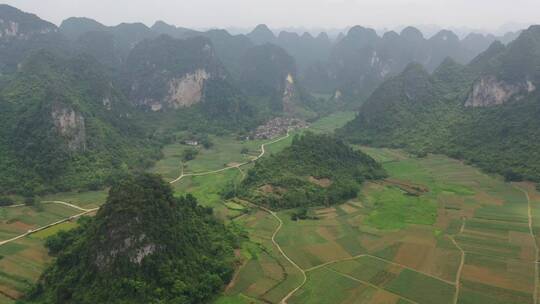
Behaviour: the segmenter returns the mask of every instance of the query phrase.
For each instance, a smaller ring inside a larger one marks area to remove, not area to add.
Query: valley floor
[[[393,210],[384,210],[384,195],[394,198],[395,185],[383,183],[365,184],[362,196],[357,200],[339,206],[313,209],[319,220],[292,221],[290,210],[277,213],[283,225],[276,237],[276,242],[301,270],[284,262],[275,246],[268,241],[277,225],[275,219],[264,210],[254,211],[238,220],[249,230],[253,242],[258,244],[258,251],[249,253],[247,263],[242,266],[233,287],[226,292],[231,297],[222,299],[217,303],[251,303],[254,299],[262,303],[278,303],[287,297],[287,292],[301,286],[287,302],[292,303],[534,303],[538,281],[536,236],[539,226],[537,220],[540,209],[540,195],[531,183],[508,184],[497,178],[482,173],[457,161],[441,156],[430,156],[422,159],[412,158],[398,151],[367,148],[366,151],[383,161],[392,178],[414,185],[424,185],[428,190],[424,203],[436,205],[433,225],[417,224],[424,221],[420,212],[420,218],[405,218],[405,225],[396,229],[395,222],[401,220],[392,212],[404,213],[415,206],[397,200],[390,203]],[[387,223],[370,222],[370,218],[378,212],[395,221]],[[302,272],[306,273],[307,279],[303,285]]]
[[[250,238],[237,253],[242,261],[233,280],[215,304],[240,303],[350,303],[536,303],[538,280],[538,236],[540,232],[540,195],[531,183],[509,184],[496,177],[487,175],[458,161],[439,155],[417,158],[395,150],[357,147],[383,163],[390,176],[387,181],[365,184],[358,199],[336,206],[309,210],[318,220],[291,221],[292,211],[273,212],[238,199],[222,202],[218,193],[226,184],[240,182],[250,165],[238,166],[261,155],[260,147],[265,141],[242,142],[231,138],[214,138],[215,146],[202,152],[195,160],[189,162],[180,170],[182,152],[186,147],[178,144],[167,146],[164,151],[165,157],[152,170],[171,182],[177,194],[191,192],[200,202],[212,207],[218,216],[248,232]],[[76,223],[69,221],[0,246],[0,303],[11,303],[30,287],[51,260],[43,245],[44,239],[59,230],[72,228]],[[65,193],[43,198],[42,201],[61,201],[69,204],[41,204],[39,208],[22,206],[0,209],[0,242],[54,222],[83,212],[70,204],[86,210],[96,208],[105,201],[106,191],[80,193]],[[318,132],[330,132],[355,116],[347,111],[316,122],[309,129]],[[268,155],[290,144],[291,136],[265,147]],[[214,174],[192,175],[217,170]]]

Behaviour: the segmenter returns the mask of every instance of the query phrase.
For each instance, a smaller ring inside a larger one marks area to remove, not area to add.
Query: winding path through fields
[[[454,236],[449,237],[452,242],[460,252],[461,256],[460,263],[458,270],[456,274],[455,285],[456,288],[453,301],[454,304],[457,304],[459,299],[461,274],[464,266],[465,260],[465,252],[460,245],[456,241]],[[463,233],[465,228],[465,218],[463,218],[461,227],[459,233]]]
[[[35,233],[68,221],[75,219],[87,214],[97,211],[99,208],[86,209],[66,202],[60,201],[44,201],[40,203],[47,204],[58,204],[62,205],[79,210],[84,212],[62,219],[50,224],[34,229],[28,230],[27,232],[7,240],[0,241],[0,246],[7,244]],[[26,205],[20,203],[19,205],[7,206],[11,208],[16,207],[22,207]]]
[[[274,231],[271,238],[273,245],[277,248],[279,252],[291,265],[301,273],[302,277],[302,282],[281,299],[279,303],[284,304],[300,290],[304,287],[307,282],[307,273],[337,263],[354,260],[363,257],[368,257],[401,267],[446,283],[455,286],[456,289],[453,301],[456,304],[458,301],[460,290],[460,279],[462,270],[464,265],[465,253],[453,236],[449,237],[452,242],[461,253],[461,260],[456,275],[455,281],[446,280],[428,273],[422,272],[404,265],[372,255],[364,254],[352,257],[331,261],[309,268],[305,269],[301,267],[290,257],[287,254],[276,240],[277,235],[281,230],[284,224],[282,220],[276,212],[262,206],[249,203],[266,212],[278,221],[278,225]],[[290,135],[288,130],[286,135],[272,141],[261,144],[259,155],[248,161],[216,170],[196,173],[184,173],[184,164],[181,164],[181,173],[177,178],[169,182],[171,184],[177,183],[186,177],[202,176],[220,173],[229,170],[237,169],[244,175],[241,167],[254,162],[258,160],[264,156],[266,152],[265,146],[286,140]],[[60,220],[42,227],[37,228],[15,237],[4,241],[0,241],[0,246],[17,240],[59,224],[72,220],[84,215],[97,211],[100,208],[86,209],[73,204],[61,201],[43,201],[42,204],[60,204],[83,212]],[[516,186],[521,191],[525,194],[528,202],[528,221],[529,231],[534,241],[536,259],[535,266],[535,285],[533,297],[533,304],[538,304],[538,280],[539,268],[538,264],[539,256],[539,249],[534,232],[531,202],[528,191]],[[365,282],[347,274],[339,272],[329,267],[328,270],[333,271],[340,275],[378,289],[386,290],[369,282]],[[416,303],[411,299],[392,293],[397,296],[411,302]],[[6,208],[23,207],[25,204],[3,207]],[[465,226],[465,219],[463,222],[459,232],[462,233]]]
[[[233,169],[238,169],[243,166],[252,163],[256,161],[264,156],[266,152],[265,150],[265,146],[279,142],[286,139],[290,136],[288,129],[286,135],[287,136],[282,137],[270,142],[265,143],[260,146],[261,152],[258,156],[253,159],[249,161],[220,169],[216,170],[197,173],[184,173],[184,166],[182,162],[181,167],[181,173],[179,177],[168,183],[173,184],[181,180],[186,177],[195,176],[202,176],[214,174]]]
[[[525,194],[528,204],[528,221],[529,231],[531,236],[533,240],[535,251],[535,277],[533,297],[533,304],[538,304],[538,286],[539,282],[538,278],[539,274],[539,267],[538,263],[539,257],[539,249],[533,227],[533,222],[532,209],[530,197],[528,191],[518,186],[515,187]]]
[[[283,226],[283,222],[275,212],[265,207],[248,202],[250,204],[268,213],[276,219],[279,223],[273,233],[271,240],[274,245],[285,259],[298,270],[299,270],[303,277],[302,282],[285,296],[279,303],[283,304],[287,304],[287,301],[299,290],[307,283],[307,273],[330,265],[342,262],[355,260],[364,257],[368,257],[382,261],[392,265],[398,266],[420,274],[424,275],[451,285],[456,286],[456,300],[459,293],[459,279],[454,282],[446,280],[436,276],[415,269],[402,264],[391,261],[375,256],[368,254],[363,254],[356,256],[331,261],[306,269],[304,269],[294,262],[285,252],[276,240],[275,238]],[[462,251],[463,256],[462,257],[461,265],[456,276],[460,277],[464,259],[464,252]],[[395,294],[397,296],[411,302],[415,303],[417,302],[399,295]],[[340,273],[339,274],[349,278],[353,277]],[[355,278],[354,281],[364,282]],[[368,285],[373,287],[372,284],[365,283]],[[375,287],[378,289],[383,289],[379,287]]]
[[[29,235],[46,229],[51,227],[77,218],[96,211],[100,208],[86,209],[73,204],[61,201],[42,201],[43,204],[57,204],[62,205],[82,211],[81,213],[62,219],[50,224],[34,229],[32,229],[22,234],[7,240],[0,241],[0,246],[4,245],[25,237]],[[257,157],[250,161],[233,166],[224,168],[217,170],[205,172],[184,174],[184,165],[181,166],[181,173],[178,178],[170,182],[172,184],[181,180],[182,178],[190,176],[200,176],[218,173],[232,169],[237,169],[241,170],[240,167],[258,160],[265,155],[265,146],[271,144],[281,141],[289,137],[290,135],[288,129],[286,136],[282,137],[270,142],[261,145],[261,153]],[[14,208],[27,206],[24,204],[16,204],[18,205],[7,206],[2,208]],[[286,258],[292,263],[294,263],[288,257]],[[281,248],[277,247],[281,250]]]
[[[279,303],[286,304],[288,299],[294,295],[298,290],[304,286],[307,281],[307,277],[306,272],[289,257],[284,251],[279,244],[275,239],[276,236],[279,232],[283,226],[283,222],[276,213],[262,206],[256,205],[259,208],[271,214],[274,218],[278,220],[279,225],[274,232],[271,238],[272,243],[277,247],[279,251],[287,261],[291,264],[298,270],[299,270],[303,277],[301,284],[294,289],[285,296]]]

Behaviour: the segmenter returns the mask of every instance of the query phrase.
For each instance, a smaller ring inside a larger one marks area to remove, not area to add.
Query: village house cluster
[[[265,124],[258,127],[255,131],[251,137],[251,139],[271,139],[284,134],[289,130],[304,128],[308,128],[308,123],[302,120],[295,118],[290,118],[278,117],[269,121]]]

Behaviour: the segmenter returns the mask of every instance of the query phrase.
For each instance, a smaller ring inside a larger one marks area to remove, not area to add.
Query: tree
[[[37,202],[35,198],[36,197],[26,197],[24,200],[24,204],[27,206],[35,206]]]
[[[194,148],[187,148],[189,149],[185,149],[182,154],[182,159],[186,162],[195,159],[199,152],[200,151]]]
[[[518,182],[523,180],[523,176],[519,173],[511,169],[507,169],[504,173],[503,175],[505,179],[505,181],[510,182]]]
[[[10,197],[0,197],[0,206],[9,206],[14,204],[13,198],[12,200]]]
[[[214,146],[214,144],[207,136],[203,138],[202,137],[201,142],[202,146],[206,149],[209,149]]]

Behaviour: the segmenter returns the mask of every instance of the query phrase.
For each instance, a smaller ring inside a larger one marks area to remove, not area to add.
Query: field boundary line
[[[398,297],[413,303],[415,304],[419,304],[419,303],[413,300],[395,293],[378,286],[368,282],[356,278],[350,275],[341,272],[331,268],[323,267],[324,268],[329,270],[337,274],[354,281],[358,282],[376,289],[381,290],[390,294],[392,294]]]
[[[287,255],[275,239],[275,238],[283,226],[283,222],[276,213],[269,209],[259,205],[254,205],[270,214],[276,219],[277,219],[279,224],[272,236],[271,240],[273,244],[274,244],[285,259],[297,269],[299,270],[303,277],[301,284],[294,289],[285,296],[280,302],[282,304],[287,304],[287,300],[293,296],[298,290],[304,286],[307,281],[307,277],[306,272]]]
[[[81,213],[62,219],[50,224],[34,229],[29,230],[25,233],[10,239],[2,241],[0,241],[0,246],[7,244],[25,237],[35,233],[49,228],[63,223],[77,218],[92,212],[99,210],[99,206],[98,208],[88,209],[85,211]]]
[[[539,278],[538,280],[539,272],[539,268],[538,264],[539,256],[539,249],[533,227],[533,222],[531,202],[529,194],[527,190],[515,185],[515,187],[525,194],[527,200],[528,206],[528,222],[530,234],[533,240],[535,249],[535,263],[534,261],[535,269],[535,278],[534,285],[533,300],[533,304],[538,304],[538,288]]]
[[[261,152],[258,156],[253,159],[249,161],[245,162],[232,166],[210,171],[195,173],[184,173],[184,166],[182,162],[182,168],[180,176],[173,180],[168,183],[172,184],[178,182],[184,178],[187,177],[203,176],[207,175],[214,174],[233,169],[240,169],[240,167],[244,166],[251,163],[255,162],[264,156],[266,152],[265,150],[265,146],[273,144],[281,141],[286,139],[291,135],[288,129],[286,135],[286,136],[277,139],[266,143],[261,144],[260,148]]]
[[[460,252],[461,254],[461,260],[456,275],[455,286],[456,288],[454,296],[453,303],[456,304],[458,303],[459,296],[461,284],[460,282],[461,278],[461,276],[465,261],[465,257],[466,253],[465,252],[455,239],[454,236],[449,236],[449,237],[452,242]],[[462,225],[460,229],[461,234],[464,230],[465,224],[465,220],[463,217],[462,221]]]
[[[331,261],[309,268],[304,271],[309,272],[322,268],[323,268],[330,265],[335,264],[342,262],[351,261],[364,257],[368,257],[367,256],[366,254],[362,254],[360,255],[351,257],[343,259]]]
[[[13,208],[27,206],[24,204],[13,204],[15,205],[3,206],[0,208]]]
[[[363,254],[351,257],[338,260],[331,261],[309,268],[304,271],[309,272],[334,264],[342,262],[351,261],[356,260],[363,257],[368,257],[382,261],[386,263],[401,267],[402,268],[424,275],[451,285],[455,285],[455,283],[441,278],[421,271],[415,269],[405,265],[375,256],[368,254]]]
[[[73,204],[61,201],[42,201],[39,203],[48,204],[59,204],[67,206],[72,208],[77,209],[81,211],[87,211],[90,209],[83,208]],[[17,205],[4,206],[0,208],[12,208],[23,207],[28,206],[26,207],[31,207],[30,205],[22,204],[15,204]]]
[[[420,271],[405,265],[391,261],[375,256],[370,255],[366,255],[366,256],[371,257],[375,259],[389,263],[394,265],[399,266],[403,268],[432,278],[449,284],[454,286],[454,282],[449,281],[433,275]]]
[[[235,167],[238,169],[242,176],[242,178],[245,178],[246,176],[246,174],[243,169],[239,166]]]
[[[76,209],[80,210],[81,211],[89,211],[90,209],[83,208],[73,204],[61,201],[43,201],[40,203],[49,204],[58,204],[70,207]]]

